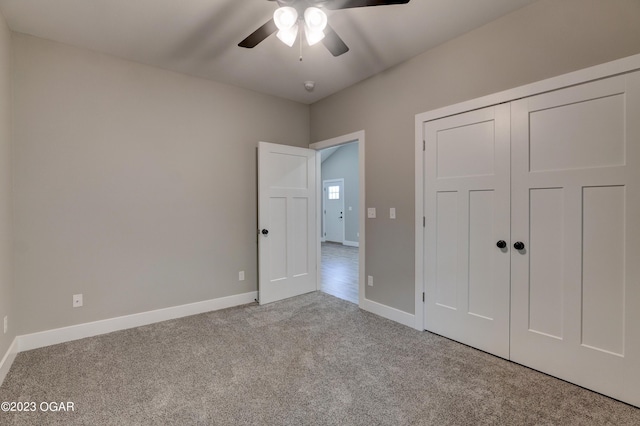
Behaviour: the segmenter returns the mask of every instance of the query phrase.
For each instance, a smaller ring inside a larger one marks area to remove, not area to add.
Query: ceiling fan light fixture
[[[276,25],[279,30],[285,30],[293,28],[297,24],[298,18],[298,13],[295,8],[287,6],[285,7],[281,7],[275,10],[273,17],[274,21]]]
[[[320,9],[316,7],[309,7],[305,10],[304,15],[305,24],[309,29],[310,31],[317,32],[322,32],[326,28],[328,21],[327,15]]]
[[[298,24],[294,24],[292,27],[288,28],[280,29],[277,33],[277,38],[281,40],[282,42],[290,47],[292,47],[297,37],[298,31]]]
[[[305,34],[307,42],[310,46],[312,46],[316,44],[322,40],[325,36],[324,32],[322,30],[318,31],[315,31],[311,29],[308,25],[305,25]]]
[[[269,0],[278,6],[271,19],[257,29],[237,45],[241,47],[251,49],[276,32],[277,37],[290,47],[295,43],[300,26],[304,25],[307,42],[312,45],[322,41],[329,52],[335,57],[348,53],[349,48],[336,32],[327,24],[328,18],[323,9],[335,10],[378,6],[406,4],[412,0]],[[301,52],[300,58],[302,58],[302,41],[300,46]]]

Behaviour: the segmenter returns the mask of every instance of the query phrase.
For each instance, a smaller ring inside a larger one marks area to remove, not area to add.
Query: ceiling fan
[[[321,41],[333,56],[337,57],[347,52],[349,48],[328,23],[326,14],[322,9],[334,10],[363,7],[403,4],[409,3],[410,0],[268,0],[277,2],[279,7],[274,13],[273,17],[238,44],[239,47],[253,48],[272,34],[277,32],[277,37],[288,46],[292,46],[298,36],[299,28],[303,27],[308,45],[313,45]]]

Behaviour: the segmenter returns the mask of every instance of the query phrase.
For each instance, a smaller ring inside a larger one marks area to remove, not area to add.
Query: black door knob
[[[519,241],[515,243],[514,244],[514,248],[517,250],[523,250],[525,247],[524,243]]]
[[[261,233],[266,236],[269,232],[267,229],[262,229]]]
[[[501,249],[504,249],[507,245],[507,243],[503,240],[499,240],[496,244],[497,247]]]

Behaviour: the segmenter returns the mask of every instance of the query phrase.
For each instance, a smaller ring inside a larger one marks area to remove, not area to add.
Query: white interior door
[[[344,179],[336,179],[323,181],[323,221],[324,237],[325,241],[344,243]]]
[[[424,156],[425,172],[424,193],[426,222],[425,233],[425,325],[426,329],[505,358],[509,358],[509,277],[510,209],[509,176],[510,154],[510,113],[508,103],[425,123],[425,149]],[[497,248],[498,241],[504,241],[505,248]]]
[[[258,237],[259,261],[259,302],[263,304],[302,294],[316,290],[316,243],[316,171],[315,150],[260,142],[258,149],[258,203],[259,233]]]
[[[524,243],[524,250],[512,250],[511,359],[517,362],[636,405],[640,405],[640,244],[640,74],[634,73],[519,100],[512,104],[512,239]]]

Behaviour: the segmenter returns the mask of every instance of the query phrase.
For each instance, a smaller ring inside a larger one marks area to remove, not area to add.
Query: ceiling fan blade
[[[325,29],[325,36],[322,40],[322,42],[325,46],[331,53],[335,57],[339,56],[349,51],[349,48],[333,29],[333,28],[328,25]]]
[[[248,48],[253,48],[272,34],[277,31],[277,27],[273,19],[271,19],[251,34],[238,44],[238,46]]]
[[[327,2],[324,6],[325,8],[331,10],[335,10],[351,8],[388,5],[405,4],[409,3],[410,0],[335,0]]]

